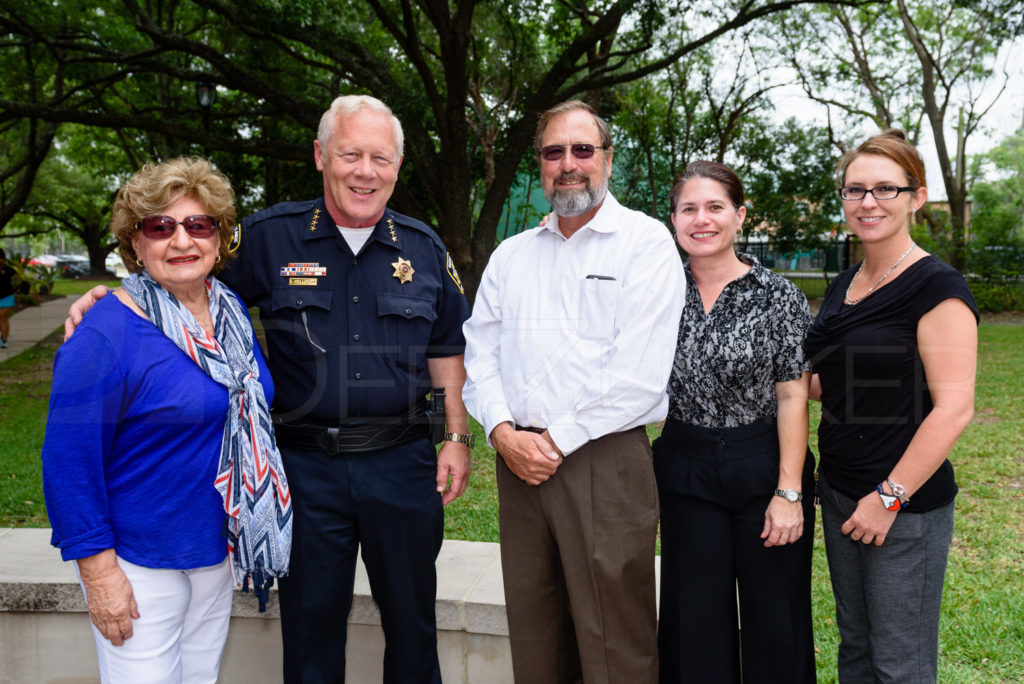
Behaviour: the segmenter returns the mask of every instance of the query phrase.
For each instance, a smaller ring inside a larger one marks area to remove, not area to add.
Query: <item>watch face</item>
[[[786,490],[785,494],[785,498],[790,502],[795,502],[799,499],[799,494],[794,490]]]

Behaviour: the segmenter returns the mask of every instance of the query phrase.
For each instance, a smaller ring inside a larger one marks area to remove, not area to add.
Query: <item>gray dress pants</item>
[[[838,676],[841,684],[868,684],[894,682],[901,684],[933,684],[937,681],[938,631],[943,582],[954,525],[954,502],[922,513],[903,512],[899,514],[881,546],[854,541],[839,530],[854,511],[858,502],[837,492],[822,477],[820,481],[822,523],[841,640],[838,655]]]

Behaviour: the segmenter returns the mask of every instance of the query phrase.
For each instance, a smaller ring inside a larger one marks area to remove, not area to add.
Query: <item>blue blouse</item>
[[[151,322],[133,312],[111,294],[94,305],[74,334],[57,352],[45,440],[42,453],[45,498],[52,528],[52,544],[60,548],[64,561],[87,557],[111,548],[122,558],[134,564],[154,568],[191,569],[218,564],[226,557],[225,514],[221,496],[214,486],[228,404],[228,389],[213,380]],[[258,344],[254,343],[261,381],[268,403],[273,399],[273,385]]]

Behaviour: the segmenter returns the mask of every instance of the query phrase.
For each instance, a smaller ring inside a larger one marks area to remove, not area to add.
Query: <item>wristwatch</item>
[[[901,485],[893,482],[892,480],[887,478],[886,481],[889,485],[894,496],[905,506],[909,503],[910,499],[906,492],[905,488]]]
[[[475,440],[473,434],[467,434],[446,432],[444,436],[444,440],[459,443],[471,448],[472,448]]]
[[[781,497],[792,503],[802,501],[803,497],[802,493],[794,489],[774,489],[774,495]]]

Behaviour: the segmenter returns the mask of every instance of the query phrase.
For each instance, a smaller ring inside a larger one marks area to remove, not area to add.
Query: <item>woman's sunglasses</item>
[[[142,218],[135,227],[148,239],[163,240],[172,237],[176,230],[177,225],[182,224],[189,236],[199,239],[210,238],[219,230],[219,220],[209,215],[195,215],[189,216],[180,221],[166,215],[153,215]]]

